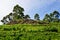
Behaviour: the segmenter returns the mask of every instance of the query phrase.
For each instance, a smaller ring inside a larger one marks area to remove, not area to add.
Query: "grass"
[[[60,23],[52,23],[50,24],[43,24],[45,25],[41,24],[36,25],[28,24],[22,24],[8,25],[4,25],[0,26],[0,40],[60,40]]]

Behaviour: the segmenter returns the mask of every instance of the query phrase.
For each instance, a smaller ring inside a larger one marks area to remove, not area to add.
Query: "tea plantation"
[[[29,24],[22,24],[8,25],[4,25],[0,26],[0,40],[60,40],[60,23],[52,23],[50,24],[46,24],[42,25],[44,24],[35,25],[31,24],[33,25]]]

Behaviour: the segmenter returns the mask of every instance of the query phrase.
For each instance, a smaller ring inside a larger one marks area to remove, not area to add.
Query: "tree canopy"
[[[44,20],[47,20],[49,22],[59,22],[60,20],[59,16],[60,18],[60,13],[57,11],[53,11],[55,12],[48,14],[50,15],[47,14],[45,15]]]
[[[16,6],[15,5],[13,9],[14,15],[14,19],[22,19],[24,16],[24,12],[23,14],[24,10],[21,6],[17,5]]]
[[[39,14],[36,13],[34,16],[34,17],[35,20],[39,20],[40,16],[39,18]]]
[[[3,18],[1,21],[2,23],[6,24],[10,22],[15,21],[21,19],[31,19],[29,15],[28,14],[24,15],[24,8],[20,7],[22,6],[16,5],[15,5],[13,9],[13,12],[9,13],[10,14],[4,17]],[[55,11],[49,14],[45,14],[45,18],[44,16],[43,21],[50,22],[60,22],[60,18],[58,17],[60,17],[60,13],[57,11]],[[36,20],[40,20],[40,17],[38,13],[37,12],[34,16],[35,21]]]

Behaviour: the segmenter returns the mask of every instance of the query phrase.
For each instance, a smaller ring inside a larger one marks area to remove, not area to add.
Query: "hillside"
[[[39,20],[27,19],[19,19],[21,20],[17,20],[9,22],[8,25],[17,24],[49,24],[49,22],[44,22]]]
[[[35,24],[37,25],[29,24],[20,24],[8,25],[4,25],[0,26],[0,40],[60,40],[60,23],[50,23],[52,24],[48,24],[42,25],[44,24],[37,24],[39,25]]]

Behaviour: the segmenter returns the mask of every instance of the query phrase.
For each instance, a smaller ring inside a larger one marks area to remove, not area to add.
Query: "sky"
[[[22,7],[23,7],[25,11],[24,10],[24,14],[26,14],[31,15],[29,16],[33,19],[35,14],[38,13],[40,15],[40,19],[43,19],[45,14],[48,13],[48,14],[56,10],[60,12],[60,0],[0,0],[0,21],[4,16],[8,15],[11,11],[12,13],[13,7],[17,4],[18,4]],[[0,24],[2,24],[1,21]]]

